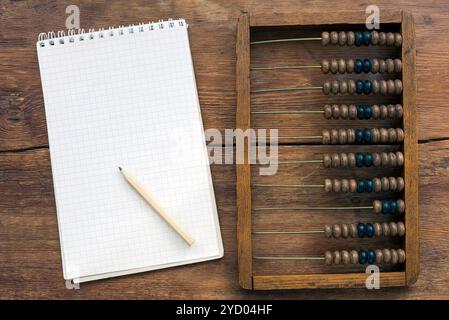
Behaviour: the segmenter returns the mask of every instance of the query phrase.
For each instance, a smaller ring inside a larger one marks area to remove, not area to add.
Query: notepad
[[[75,34],[41,34],[37,43],[39,63],[45,105],[64,278],[76,283],[203,261],[222,257],[223,249],[191,55],[186,22],[182,19]],[[190,248],[122,178],[118,169],[120,165],[133,172],[144,186],[187,232],[196,240]]]

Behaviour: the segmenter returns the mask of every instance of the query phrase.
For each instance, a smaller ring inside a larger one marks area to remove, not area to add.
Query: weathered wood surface
[[[235,168],[230,165],[213,165],[212,171],[225,249],[224,259],[211,262],[84,284],[79,292],[66,290],[63,283],[57,227],[42,94],[35,45],[37,34],[43,31],[64,29],[66,5],[79,4],[81,11],[81,26],[85,28],[134,23],[171,17],[184,17],[189,23],[190,39],[205,128],[235,128],[235,36],[237,19],[241,9],[284,12],[315,8],[330,11],[349,8],[363,10],[365,3],[358,1],[331,2],[322,0],[303,4],[291,0],[279,1],[275,4],[271,1],[192,1],[153,3],[141,1],[127,1],[125,11],[119,2],[63,1],[2,1],[0,9],[0,273],[0,298],[160,298],[383,298],[449,298],[449,266],[449,210],[447,203],[449,184],[449,133],[447,101],[449,97],[448,76],[449,4],[445,1],[414,2],[410,1],[378,1],[381,10],[409,8],[414,14],[416,31],[418,93],[417,98],[420,169],[419,203],[420,207],[421,273],[417,283],[409,288],[394,288],[373,292],[362,290],[317,290],[270,292],[247,292],[239,287],[237,270]],[[284,100],[274,100],[280,108]]]

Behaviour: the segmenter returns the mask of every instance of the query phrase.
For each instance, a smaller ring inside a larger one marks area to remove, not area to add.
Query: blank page
[[[184,19],[159,23],[122,28],[38,41],[37,46],[44,97],[64,273],[64,278],[83,281],[83,277],[101,278],[113,273],[140,271],[221,257],[223,251],[198,99],[186,25]],[[132,173],[173,217],[178,224],[196,240],[190,248],[127,183],[118,170],[118,165]]]

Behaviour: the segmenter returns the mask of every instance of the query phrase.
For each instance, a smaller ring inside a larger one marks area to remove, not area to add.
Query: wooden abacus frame
[[[403,148],[405,160],[403,170],[403,175],[405,182],[404,199],[406,204],[405,223],[406,228],[405,243],[405,251],[407,256],[404,271],[392,272],[381,272],[380,277],[381,287],[405,286],[414,283],[417,279],[419,272],[418,196],[418,153],[416,122],[416,90],[415,63],[416,58],[415,35],[412,14],[406,11],[382,11],[381,23],[395,24],[399,26],[403,37],[402,52],[402,79],[403,83],[402,104],[404,108],[402,123],[405,134]],[[236,164],[237,180],[236,188],[237,194],[237,231],[239,274],[239,283],[243,288],[257,290],[315,288],[335,288],[364,287],[367,275],[363,273],[315,274],[258,275],[253,273],[252,222],[252,210],[251,169],[248,160],[248,144],[245,140],[245,164]],[[237,127],[244,131],[251,128],[250,69],[250,32],[253,28],[293,26],[295,27],[324,25],[330,31],[333,24],[365,24],[366,14],[360,11],[326,12],[301,12],[293,14],[285,14],[264,12],[242,13],[238,20],[236,52],[237,57],[236,68],[237,111],[236,121]]]

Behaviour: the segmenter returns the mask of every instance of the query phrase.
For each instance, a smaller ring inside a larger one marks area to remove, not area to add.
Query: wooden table
[[[35,44],[39,32],[65,29],[65,7],[76,3],[81,9],[81,26],[85,29],[127,24],[173,17],[182,17],[188,20],[191,45],[205,128],[235,128],[235,41],[236,21],[240,10],[297,11],[304,9],[319,8],[323,10],[352,9],[365,9],[363,1],[347,0],[336,3],[332,1],[317,1],[302,4],[292,0],[274,1],[247,1],[171,1],[152,3],[141,1],[127,1],[122,3],[108,1],[3,1],[0,10],[0,298],[46,298],[103,299],[142,298],[147,299],[190,298],[195,299],[308,298],[449,298],[449,207],[446,200],[449,195],[449,135],[448,131],[449,66],[449,3],[443,0],[424,3],[417,1],[376,1],[382,10],[407,8],[413,11],[416,23],[419,145],[420,159],[420,198],[421,275],[417,283],[409,288],[384,289],[376,292],[364,290],[336,290],[249,292],[239,288],[237,278],[236,237],[235,168],[231,165],[212,165],[212,171],[226,255],[221,260],[84,284],[81,290],[66,290],[63,282],[59,242],[42,93]]]

